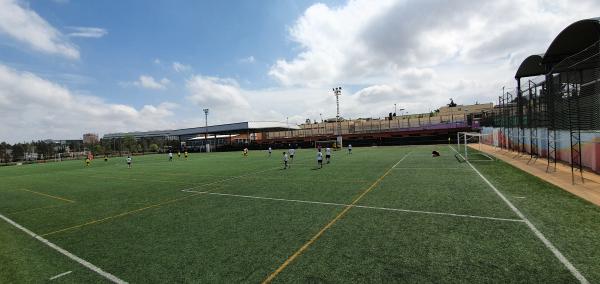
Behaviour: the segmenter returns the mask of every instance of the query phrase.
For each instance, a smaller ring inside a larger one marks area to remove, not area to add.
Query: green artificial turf
[[[484,282],[507,283],[565,283],[578,281],[488,185],[446,145],[355,148],[351,156],[344,151],[334,152],[332,163],[316,168],[316,152],[312,149],[298,150],[290,169],[282,169],[282,150],[275,151],[270,159],[265,151],[252,151],[246,159],[239,152],[195,154],[169,162],[166,155],[135,156],[132,169],[127,168],[124,158],[112,158],[107,162],[95,159],[89,168],[81,161],[72,161],[0,168],[0,213],[79,257],[128,282],[136,283],[193,282],[262,282],[327,225],[331,225],[274,277],[274,282],[406,282],[431,283]],[[498,188],[575,266],[591,283],[600,282],[600,246],[596,243],[600,230],[600,208],[500,161],[485,161],[485,156],[474,152],[472,164]],[[55,281],[71,283],[101,283],[107,280],[0,219],[0,283],[43,282],[60,273],[73,271]],[[434,159],[430,154],[434,148],[443,155]],[[344,211],[354,200],[358,206]]]

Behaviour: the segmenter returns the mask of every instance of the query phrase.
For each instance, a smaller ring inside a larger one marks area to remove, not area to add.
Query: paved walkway
[[[546,181],[599,206],[600,206],[600,175],[590,171],[584,170],[583,177],[583,182],[580,175],[576,170],[575,185],[572,181],[571,168],[569,165],[557,163],[556,171],[546,172],[547,163],[546,159],[540,158],[536,161],[530,161],[530,155],[519,155],[519,153],[506,150],[502,150],[488,145],[480,144],[468,145],[474,149],[482,151],[508,163],[524,171],[541,178]]]

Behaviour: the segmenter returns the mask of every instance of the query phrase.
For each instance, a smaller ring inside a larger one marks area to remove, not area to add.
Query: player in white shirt
[[[272,153],[272,149],[270,146],[268,149],[268,154],[270,158]]]
[[[328,165],[330,163],[331,155],[331,148],[329,147],[327,147],[325,151],[325,157]]]
[[[350,144],[348,144],[348,154],[352,154],[352,145]]]
[[[169,152],[168,157],[169,157],[169,161],[172,161],[173,159],[173,153],[171,152]]]
[[[284,165],[284,169],[287,169],[288,167],[288,156],[286,152],[283,152],[283,159]]]
[[[321,151],[319,150],[317,154],[317,161],[319,168],[322,168],[323,164],[322,165],[323,159],[323,155]]]
[[[132,165],[132,159],[129,155],[126,160],[128,165],[128,168],[131,168],[132,167],[131,163]]]
[[[288,149],[289,157],[291,160],[292,161],[293,161],[295,153],[295,149],[291,148],[289,150]]]

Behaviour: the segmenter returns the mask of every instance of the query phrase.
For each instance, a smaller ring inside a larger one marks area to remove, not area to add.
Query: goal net
[[[320,147],[324,149],[325,148],[329,147],[335,150],[339,149],[338,148],[338,145],[336,140],[324,140],[322,141],[315,141],[315,148],[319,148]]]
[[[475,132],[457,132],[457,146],[458,154],[464,161],[495,161],[492,157],[486,154],[481,151],[481,143],[483,139],[489,135]],[[469,145],[474,146],[469,148]],[[478,148],[476,149],[472,148]]]

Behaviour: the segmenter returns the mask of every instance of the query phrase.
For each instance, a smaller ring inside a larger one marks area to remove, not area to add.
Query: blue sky
[[[176,86],[163,91],[160,96],[170,94],[175,95],[183,90],[177,86],[185,79],[172,68],[173,61],[192,67],[194,72],[213,76],[234,78],[244,87],[252,89],[268,87],[276,83],[267,73],[274,59],[293,57],[295,47],[287,37],[287,30],[313,1],[269,0],[258,5],[251,1],[45,1],[23,2],[54,26],[69,33],[69,27],[100,27],[108,33],[100,38],[74,38],[70,40],[80,48],[80,60],[66,62],[60,57],[51,57],[28,50],[17,49],[13,46],[1,45],[2,60],[8,64],[40,73],[72,88],[93,92],[112,102],[130,104],[137,107],[150,103],[160,103],[161,98],[138,88],[125,88],[120,83],[136,80],[142,73],[157,78],[169,78]],[[253,58],[255,62],[248,62],[247,58]],[[341,1],[328,1],[332,4]]]
[[[386,116],[396,103],[410,113],[427,112],[445,104],[452,98],[458,103],[494,102],[503,86],[514,87],[514,71],[527,55],[543,53],[550,42],[561,30],[574,21],[597,16],[594,11],[600,11],[600,2],[583,0],[574,5],[568,1],[533,0],[524,2],[516,0],[479,1],[405,0],[351,0],[317,1],[300,0],[230,1],[150,1],[0,0],[0,141],[12,142],[51,138],[56,139],[78,138],[85,132],[104,133],[190,127],[204,124],[203,108],[210,108],[209,124],[252,120],[304,122],[307,118],[315,120],[335,116],[335,102],[330,88],[342,85],[341,113],[346,118]]]

